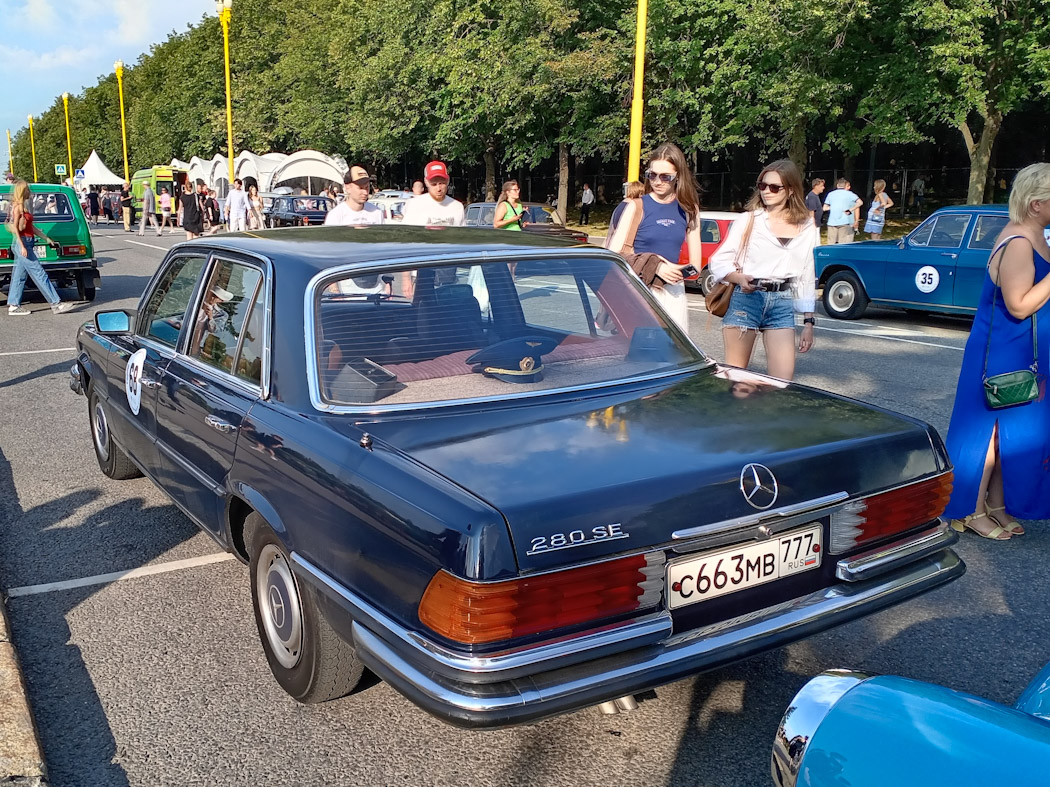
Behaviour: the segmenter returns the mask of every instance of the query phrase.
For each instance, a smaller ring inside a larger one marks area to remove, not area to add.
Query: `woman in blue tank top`
[[[650,287],[655,297],[683,331],[688,331],[688,311],[683,276],[677,263],[683,243],[688,243],[689,260],[698,267],[701,260],[699,202],[695,180],[682,152],[675,144],[665,143],[651,153],[645,174],[646,194],[640,201],[627,205],[609,244],[611,250],[622,253],[629,242],[628,236],[639,202],[643,213],[633,243],[633,254],[653,253],[661,258]]]

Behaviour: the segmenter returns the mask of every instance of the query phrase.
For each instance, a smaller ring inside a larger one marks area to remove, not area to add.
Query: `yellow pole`
[[[123,87],[123,77],[124,69],[122,61],[118,60],[114,65],[115,72],[117,77],[121,120],[125,181],[130,181],[126,128]]]
[[[641,139],[642,135],[644,62],[646,46],[647,0],[638,0],[634,77],[629,146],[628,175],[627,180],[632,181],[640,180]]]
[[[232,113],[231,84],[231,74],[229,36],[230,25],[232,14],[232,0],[225,0],[219,13],[220,22],[222,27],[224,42],[227,128],[228,140],[228,167],[229,171],[228,190],[232,188],[234,177],[234,151]]]
[[[11,136],[9,128],[7,130],[7,140],[9,155],[9,171],[14,175],[13,157]]]
[[[38,177],[37,166],[35,151],[35,145],[33,125],[33,115],[28,116],[30,138],[31,142],[31,150],[32,156],[34,183],[39,181]]]
[[[72,162],[71,141],[68,104],[69,96],[68,92],[64,92],[62,96],[64,104],[67,144],[68,169],[67,171],[70,184],[72,184],[74,172]]]

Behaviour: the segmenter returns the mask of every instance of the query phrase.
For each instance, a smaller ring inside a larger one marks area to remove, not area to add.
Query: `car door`
[[[113,416],[114,434],[124,449],[155,481],[162,467],[156,447],[156,403],[166,368],[175,354],[187,310],[192,300],[207,259],[206,255],[197,252],[173,255],[162,267],[143,296],[134,331],[126,335],[112,337],[113,349],[110,354],[105,391]]]
[[[157,403],[157,446],[166,470],[168,490],[200,524],[221,537],[226,495],[226,478],[232,465],[238,432],[251,406],[261,395],[263,358],[267,337],[267,279],[261,262],[216,255],[212,258],[192,310],[193,317],[182,337],[181,352],[167,364]]]
[[[886,266],[886,300],[906,305],[952,306],[959,255],[973,214],[966,212],[939,212],[928,219],[904,239],[902,253],[888,254]]]
[[[998,213],[982,213],[977,215],[972,227],[965,247],[961,250],[957,266],[957,275],[953,302],[955,306],[976,310],[985,278],[989,256],[998,235],[1009,221],[1006,211]]]

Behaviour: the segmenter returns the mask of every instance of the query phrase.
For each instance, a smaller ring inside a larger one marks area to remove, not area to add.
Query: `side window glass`
[[[929,247],[946,248],[957,248],[961,246],[965,232],[970,220],[970,214],[947,214],[937,218],[929,243]]]
[[[480,209],[476,207],[468,208],[465,219],[465,223],[468,225],[473,225],[477,223]]]
[[[587,303],[581,295],[577,281],[568,262],[528,260],[516,265],[514,281],[526,323],[533,326],[563,333],[591,335],[595,311],[591,304],[592,319],[588,320]]]
[[[937,219],[930,219],[918,227],[912,234],[908,236],[908,241],[910,245],[921,247],[928,247]]]
[[[716,221],[710,220],[701,220],[701,242],[706,243],[717,243],[721,241],[721,235],[719,227]]]
[[[256,288],[255,297],[241,332],[241,347],[236,362],[236,377],[256,385],[261,385],[261,379],[263,344],[265,325],[265,289],[261,280]]]
[[[1008,215],[980,215],[977,220],[968,247],[971,249],[992,250],[996,238],[1008,221]]]
[[[214,268],[205,286],[203,296],[196,315],[188,354],[208,365],[231,374],[235,374],[235,362],[242,338],[249,333],[261,339],[261,331],[258,327],[253,331],[248,322],[249,313],[256,298],[262,276],[261,271],[253,267],[228,261],[220,261]]]
[[[485,208],[481,215],[481,221],[484,226],[490,226],[494,224],[495,208],[491,208]]]
[[[141,315],[140,330],[148,337],[172,348],[176,347],[186,311],[206,260],[205,256],[180,256],[173,261],[151,294]]]

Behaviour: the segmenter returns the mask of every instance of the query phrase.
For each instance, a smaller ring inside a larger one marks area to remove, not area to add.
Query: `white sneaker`
[[[68,311],[74,308],[74,304],[67,302],[59,302],[59,303],[51,305],[51,309],[54,314],[60,314]]]
[[[26,316],[31,314],[31,312],[20,305],[8,305],[8,316]]]

